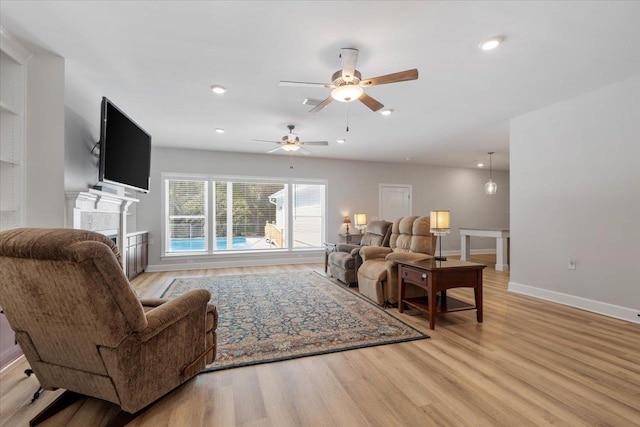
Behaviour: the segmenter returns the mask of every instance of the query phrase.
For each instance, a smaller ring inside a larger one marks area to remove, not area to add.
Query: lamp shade
[[[357,227],[365,226],[367,223],[367,218],[365,213],[356,213],[354,216],[356,228]]]
[[[430,229],[431,233],[438,234],[446,234],[450,232],[450,211],[446,210],[440,210],[436,211],[430,211]]]
[[[347,224],[351,223],[350,216],[345,216],[343,220],[343,223],[346,224]]]

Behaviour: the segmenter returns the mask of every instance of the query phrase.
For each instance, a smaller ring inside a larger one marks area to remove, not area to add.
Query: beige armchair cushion
[[[361,248],[360,255],[363,259],[363,263],[368,260],[384,258],[391,253],[392,253],[392,249],[387,247],[367,247],[365,248]]]
[[[421,253],[403,252],[392,252],[385,257],[386,262],[387,260],[387,265],[393,267],[397,266],[397,261],[414,261],[426,259],[433,258],[433,256],[428,254]]]

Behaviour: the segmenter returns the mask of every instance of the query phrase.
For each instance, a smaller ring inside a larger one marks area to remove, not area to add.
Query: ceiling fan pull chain
[[[349,103],[346,103],[347,114],[346,115],[346,132],[349,132]]]

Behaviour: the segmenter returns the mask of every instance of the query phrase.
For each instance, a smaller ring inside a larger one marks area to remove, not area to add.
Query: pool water
[[[170,252],[191,251],[205,251],[205,238],[182,238],[180,239],[170,239]],[[234,237],[232,240],[232,245],[231,249],[247,249],[252,247],[251,243],[247,241],[245,237]],[[227,250],[227,238],[223,237],[216,238],[216,250]]]

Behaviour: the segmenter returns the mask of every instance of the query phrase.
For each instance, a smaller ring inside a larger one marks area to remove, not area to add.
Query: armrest
[[[157,307],[169,301],[170,301],[170,299],[162,298],[147,298],[143,299],[139,299],[140,303],[144,306],[149,307]]]
[[[196,310],[203,310],[203,329],[205,324],[205,315],[207,308],[207,304],[211,296],[209,291],[201,289],[197,290],[192,290],[174,299],[167,300],[155,308],[146,313],[148,327],[138,333],[139,339],[144,342],[149,340],[168,327],[185,317],[192,312]]]
[[[359,249],[360,245],[349,244],[345,243],[340,243],[336,245],[336,251],[341,252],[347,252],[347,253],[351,252],[355,249]]]
[[[396,261],[413,261],[433,258],[433,256],[428,254],[421,253],[405,252],[393,252],[389,254],[385,258],[391,266],[395,266],[397,264]]]
[[[363,262],[369,260],[369,259],[384,258],[392,251],[391,248],[385,247],[369,246],[365,246],[360,249],[359,253],[363,260]]]

